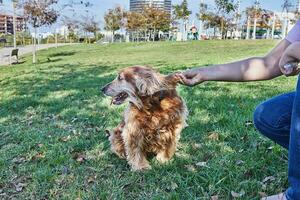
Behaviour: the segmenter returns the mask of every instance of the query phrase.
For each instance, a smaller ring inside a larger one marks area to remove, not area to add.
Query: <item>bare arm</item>
[[[252,81],[267,80],[283,75],[279,67],[279,63],[282,56],[286,49],[290,46],[290,42],[286,40],[282,40],[270,53],[263,57],[255,57],[231,63],[227,64],[218,65],[210,67],[204,68],[198,68],[185,71],[181,75],[182,80],[184,84],[192,86],[200,83],[204,81],[220,81],[237,82]]]

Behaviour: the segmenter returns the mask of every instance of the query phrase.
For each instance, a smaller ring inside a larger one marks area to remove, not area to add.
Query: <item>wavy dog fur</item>
[[[122,121],[119,126],[110,132],[109,140],[111,144],[111,150],[121,158],[126,159],[133,170],[143,170],[151,168],[147,159],[149,153],[155,154],[158,161],[164,163],[170,160],[175,153],[182,129],[186,126],[186,120],[188,113],[184,100],[176,93],[176,86],[179,81],[177,77],[173,75],[165,76],[148,67],[135,66],[126,68],[119,72],[117,78],[102,89],[103,93],[114,98],[113,102],[118,105],[122,103],[127,99],[129,101],[129,105],[126,110]]]

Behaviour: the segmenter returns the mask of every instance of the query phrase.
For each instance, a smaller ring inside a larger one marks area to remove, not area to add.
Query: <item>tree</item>
[[[99,23],[96,21],[94,17],[84,17],[82,22],[81,23],[83,31],[86,33],[87,36],[87,33],[93,33],[94,35],[95,40],[97,40],[97,38],[98,34],[97,34],[100,29],[99,27]],[[90,44],[90,40],[89,38],[89,42]]]
[[[209,28],[213,28],[214,30],[214,38],[216,35],[216,31],[217,29],[221,29],[221,22],[222,18],[217,14],[211,11],[207,13],[202,16],[202,18],[204,21],[204,28],[208,29]]]
[[[150,33],[150,38],[152,37],[153,42],[159,31],[161,31],[165,32],[170,30],[171,18],[171,16],[166,12],[158,8],[157,8],[150,6],[145,6],[143,9],[142,13],[144,21],[146,23],[144,26]]]
[[[127,31],[130,33],[134,40],[138,39],[141,36],[145,38],[145,40],[150,40],[154,41],[157,37],[160,31],[165,32],[166,32],[170,30],[171,22],[171,18],[170,14],[158,8],[150,6],[144,6],[141,12],[128,12],[124,15],[125,21],[124,20],[124,25]]]
[[[207,19],[208,9],[208,5],[205,3],[201,2],[200,5],[199,13],[196,14],[199,20],[200,20],[199,33],[201,34],[203,30],[204,24]]]
[[[231,23],[233,19],[233,15],[236,10],[237,6],[237,4],[233,1],[235,0],[215,0],[215,3],[217,8],[217,12],[221,20],[220,23],[220,28],[221,34],[223,39],[226,38],[226,33],[228,28]]]
[[[35,35],[33,49],[33,63],[37,62],[36,61],[36,44],[37,28],[41,27],[45,25],[50,25],[56,22],[59,15],[59,13],[54,9],[54,5],[59,1],[55,0],[45,0],[41,1],[35,0],[26,0],[22,2],[21,6],[23,7],[24,11],[24,15],[28,23],[30,23],[34,29]]]
[[[132,34],[133,40],[134,41],[138,39],[141,32],[145,38],[148,32],[146,22],[147,21],[145,17],[142,13],[138,12],[126,12],[125,16],[126,20],[125,27],[128,32]]]
[[[105,30],[111,31],[112,33],[112,42],[114,42],[114,40],[115,32],[123,27],[124,23],[123,18],[124,20],[124,13],[122,8],[118,6],[119,7],[117,7],[113,9],[109,9],[107,13],[106,13],[104,17],[105,25]]]
[[[184,27],[184,31],[183,36],[184,34],[184,40],[188,39],[187,38],[187,27],[189,16],[193,13],[189,10],[188,9],[188,5],[187,0],[183,0],[181,4],[177,5],[176,5],[173,7],[174,9],[173,13],[175,17],[176,20],[182,20],[183,22]]]
[[[69,42],[71,43],[73,37],[74,40],[76,37],[76,30],[80,28],[79,27],[80,22],[78,20],[70,18],[71,17],[64,16],[62,20],[63,24],[67,27],[68,31]]]
[[[255,39],[256,33],[256,31],[257,19],[261,17],[262,11],[262,9],[258,7],[255,5],[256,6],[247,7],[245,13],[246,11],[247,21],[247,32],[246,39],[250,39],[250,32],[252,21],[253,18],[253,37],[251,37]]]

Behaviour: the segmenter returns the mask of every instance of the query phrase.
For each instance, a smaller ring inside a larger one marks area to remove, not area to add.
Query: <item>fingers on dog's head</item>
[[[176,72],[171,74],[170,74],[166,76],[166,81],[169,85],[174,86],[175,86],[180,83],[180,84],[184,83],[184,80],[185,78],[181,72]]]

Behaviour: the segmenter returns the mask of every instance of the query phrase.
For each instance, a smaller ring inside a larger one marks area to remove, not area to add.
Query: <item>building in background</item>
[[[135,12],[141,12],[143,8],[143,7],[148,6],[152,6],[160,9],[163,10],[171,15],[172,7],[172,1],[170,0],[130,0],[130,11]]]
[[[13,26],[13,16],[11,15],[0,14],[0,34],[5,34],[5,35],[9,34],[13,34],[14,33]],[[16,17],[16,31],[18,32],[22,32],[26,30],[26,26],[25,19],[22,17],[18,17],[20,16]]]

